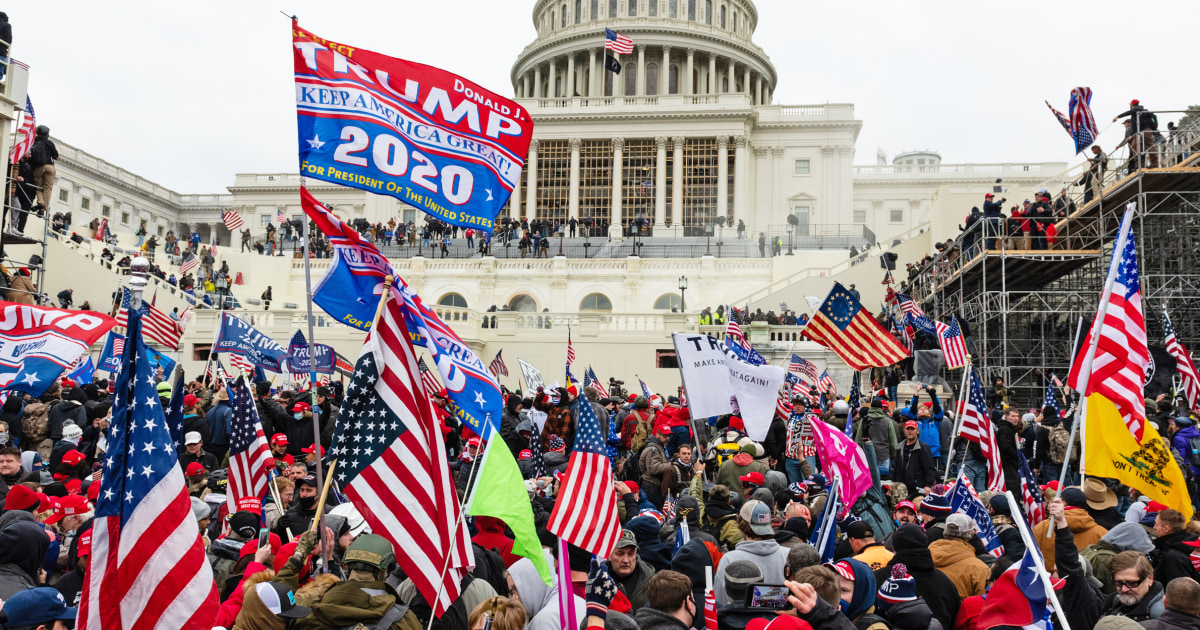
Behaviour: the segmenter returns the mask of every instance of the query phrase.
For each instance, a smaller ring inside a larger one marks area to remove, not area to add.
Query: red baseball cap
[[[908,500],[904,500],[898,503],[894,511],[898,511],[903,508],[909,509],[916,513],[917,509],[914,503]]]
[[[526,458],[532,457],[532,451],[529,449],[524,449],[519,452],[518,459],[522,460]]]
[[[53,512],[45,521],[46,524],[53,524],[58,522],[67,516],[84,514],[92,510],[85,497],[77,495],[68,495],[70,496],[60,498],[55,504]]]
[[[985,198],[990,198],[994,197],[994,194],[989,192],[985,194]]]
[[[750,472],[748,475],[738,477],[743,483],[749,483],[760,487],[765,485],[765,479],[763,474],[758,472]]]
[[[286,435],[282,433],[275,433],[271,438],[271,444],[276,445],[285,446],[289,444],[288,439]]]
[[[185,472],[185,476],[199,476],[204,474],[207,472],[202,464],[198,462],[191,462],[187,467]]]
[[[1043,490],[1049,489],[1057,492],[1059,489],[1059,483],[1057,480],[1053,480],[1040,487]]]
[[[64,486],[68,493],[68,495],[75,495],[82,494],[82,481],[79,479],[72,479],[64,483]]]
[[[85,557],[90,555],[90,551],[92,539],[92,530],[91,528],[79,535],[77,546],[77,555],[80,557]]]
[[[101,485],[100,480],[94,480],[89,486],[87,493],[87,499],[92,502],[97,502]]]
[[[919,428],[918,423],[914,420],[909,420],[904,423],[903,428]]]
[[[320,447],[314,444],[302,449],[302,453],[312,453],[316,452],[319,457],[323,457],[324,452],[322,447],[319,451],[316,450]]]
[[[291,454],[287,454],[281,459],[287,466],[291,466],[295,464],[294,458]]]
[[[303,402],[296,402],[292,408],[292,412],[306,412],[311,411],[311,407],[309,403]]]
[[[807,622],[796,617],[788,615],[780,615],[771,618],[763,617],[758,617],[750,620],[746,626],[746,630],[812,630],[812,626]]]
[[[77,450],[72,449],[63,454],[62,462],[72,466],[76,465],[86,460],[86,456],[84,454]]]
[[[185,408],[192,407],[198,403],[199,399],[195,395],[191,394],[187,394],[184,398],[184,404]]]

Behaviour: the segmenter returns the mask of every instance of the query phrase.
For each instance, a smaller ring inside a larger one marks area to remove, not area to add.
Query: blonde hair
[[[468,618],[468,630],[474,628],[483,618],[485,614],[492,614],[492,630],[522,630],[526,622],[526,612],[524,606],[515,600],[501,596],[494,596],[481,603],[472,610]]]

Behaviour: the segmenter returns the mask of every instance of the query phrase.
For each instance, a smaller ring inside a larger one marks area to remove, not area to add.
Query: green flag
[[[495,434],[485,450],[466,511],[470,516],[490,516],[502,520],[514,533],[513,554],[531,559],[546,585],[552,585],[552,574],[544,555],[540,541],[536,533],[532,508],[524,481],[516,462],[504,441]]]

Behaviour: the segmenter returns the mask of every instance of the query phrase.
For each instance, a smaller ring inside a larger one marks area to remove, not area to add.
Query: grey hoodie
[[[780,546],[774,539],[753,541],[747,540],[737,544],[736,548],[723,556],[718,566],[714,580],[714,588],[717,601],[722,602],[726,601],[724,584],[725,580],[725,571],[729,564],[738,560],[749,560],[761,568],[763,576],[763,582],[770,584],[782,584],[785,578],[784,568],[786,567],[789,548]]]
[[[552,571],[553,585],[549,586],[543,581],[530,559],[523,558],[508,568],[529,620],[524,630],[559,630],[561,624],[558,603],[558,587],[556,574]],[[586,611],[586,601],[574,595],[576,611]],[[544,551],[547,561],[551,567],[555,566],[555,559],[548,551]]]
[[[1138,524],[1125,522],[1119,524],[1102,537],[1102,541],[1110,543],[1122,551],[1131,550],[1149,554],[1155,550],[1155,546],[1151,541],[1144,527]]]

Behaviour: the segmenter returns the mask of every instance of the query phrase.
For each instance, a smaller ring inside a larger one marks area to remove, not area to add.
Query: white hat
[[[184,439],[184,444],[189,445],[199,443],[201,442],[201,436],[199,432],[193,431],[185,434]]]
[[[81,438],[83,434],[82,429],[77,425],[73,423],[64,423],[62,431],[62,438]]]

